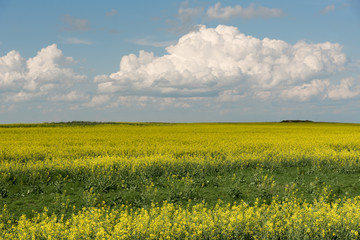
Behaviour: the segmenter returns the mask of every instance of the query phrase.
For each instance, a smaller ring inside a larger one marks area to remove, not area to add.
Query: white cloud
[[[102,105],[106,103],[110,100],[110,96],[108,95],[100,95],[92,97],[91,101],[87,105],[87,106],[92,107],[94,107]]]
[[[165,97],[143,96],[119,96],[115,98],[113,102],[111,102],[110,107],[121,107],[119,106],[127,107],[131,107],[135,106],[140,109],[149,108],[153,108],[157,110],[163,110],[169,108],[190,108],[195,103],[204,99],[200,98],[187,98],[182,97],[178,98],[172,97]]]
[[[98,75],[94,77],[94,83],[98,83],[107,82],[109,79],[108,75],[104,74],[102,75]]]
[[[20,87],[24,82],[25,67],[26,63],[25,61],[17,51],[10,51],[6,56],[0,57],[0,91],[6,89],[16,89]]]
[[[62,43],[67,44],[73,44],[77,45],[78,44],[90,45],[94,44],[90,41],[86,40],[73,37],[69,38],[66,38],[62,40]]]
[[[341,80],[340,84],[333,86],[330,87],[328,93],[327,92],[327,97],[334,100],[347,99],[353,98],[359,95],[360,95],[360,85],[354,86],[354,79],[352,78],[347,78]],[[354,91],[351,90],[351,87],[353,87]]]
[[[41,96],[44,94],[40,92],[26,92],[22,90],[20,92],[14,93],[9,93],[5,94],[3,99],[4,99],[5,102],[25,102]]]
[[[89,20],[85,19],[75,18],[72,16],[68,14],[64,15],[62,20],[64,25],[62,29],[63,31],[74,32],[87,32],[91,29]]]
[[[342,69],[347,60],[340,44],[327,42],[314,44],[301,41],[293,45],[283,41],[268,38],[260,39],[242,34],[234,27],[220,25],[215,28],[207,28],[203,25],[199,30],[187,34],[180,38],[177,44],[167,47],[167,54],[157,57],[151,52],[140,51],[138,56],[132,54],[122,57],[119,71],[108,75],[100,75],[95,77],[94,82],[98,84],[98,91],[103,94],[155,96],[160,97],[212,97],[220,101],[241,101],[244,92],[249,97],[264,99],[279,95],[282,90],[290,89],[297,85],[306,84],[316,77],[334,73]],[[300,100],[307,98],[310,93],[298,94]],[[310,86],[305,85],[304,88],[314,87],[315,82],[311,82]],[[234,90],[239,92],[230,92]]]
[[[56,43],[40,50],[36,56],[27,60],[21,57],[20,53],[13,51],[9,52],[6,56],[0,57],[0,97],[2,96],[6,102],[17,101],[27,101],[44,96],[50,96],[54,92],[67,91],[73,84],[84,80],[86,76],[75,73],[72,69],[67,67],[68,66],[76,63],[72,57],[64,57],[61,50],[57,48]]]
[[[282,91],[281,96],[282,98],[287,99],[297,100],[304,101],[311,100],[309,99],[316,97],[320,97],[322,100],[327,99],[333,100],[350,99],[356,97],[360,95],[360,84],[354,85],[354,78],[345,78],[340,81],[340,84],[336,84],[332,83],[327,79],[323,80],[313,80],[309,83],[306,83],[300,86],[296,86]]]
[[[85,101],[89,99],[89,96],[88,96],[83,93],[75,91],[72,91],[66,94],[58,94],[50,96],[49,97],[50,100],[53,101],[61,101],[72,102],[81,101]]]
[[[246,97],[246,94],[239,94],[239,91],[237,90],[226,90],[222,92],[221,92],[217,98],[217,101],[222,102],[237,102],[242,99]]]
[[[269,18],[280,17],[285,16],[284,12],[280,9],[274,8],[267,8],[260,5],[251,4],[247,7],[243,7],[239,5],[232,7],[231,6],[221,7],[221,3],[219,2],[214,5],[215,6],[210,6],[207,11],[207,17],[211,19],[220,19],[227,20],[231,18],[235,18],[236,17],[245,19],[262,18]]]
[[[327,6],[319,12],[322,14],[326,14],[330,12],[330,11],[334,11],[335,10],[335,6],[333,5],[329,5]]]
[[[264,101],[270,99],[272,94],[271,93],[270,91],[269,91],[258,90],[254,92],[253,98],[262,100]]]
[[[114,9],[113,9],[110,11],[105,13],[105,16],[109,17],[112,16],[117,15],[118,11]]]
[[[327,80],[313,80],[309,83],[306,83],[300,86],[296,86],[289,89],[283,90],[281,96],[286,99],[291,99],[295,100],[306,101],[313,97],[321,95],[323,96],[330,84],[331,83]]]
[[[35,90],[49,83],[53,83],[55,87],[66,87],[72,85],[74,82],[83,80],[85,76],[76,74],[72,69],[64,67],[75,63],[74,59],[70,57],[64,57],[61,50],[57,48],[57,44],[52,44],[38,52],[36,56],[27,60],[27,69],[26,78],[27,82],[24,88],[28,90]]]

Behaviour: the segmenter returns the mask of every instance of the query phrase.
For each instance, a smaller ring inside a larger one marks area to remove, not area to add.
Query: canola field
[[[203,123],[181,124],[159,123],[101,123],[74,122],[66,123],[0,125],[0,239],[359,239],[360,223],[360,124],[321,123]]]

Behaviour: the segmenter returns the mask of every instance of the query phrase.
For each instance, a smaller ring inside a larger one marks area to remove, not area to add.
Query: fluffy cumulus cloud
[[[23,79],[24,72],[25,70],[24,65],[25,67],[25,61],[18,52],[14,51],[10,51],[6,56],[0,57],[0,90],[16,88],[23,84],[24,80]]]
[[[119,71],[108,75],[97,75],[94,80],[98,85],[98,93],[116,96],[133,96],[193,98],[209,97],[219,102],[235,102],[242,101],[247,98],[266,99],[276,98],[281,99],[295,99],[303,101],[308,100],[315,96],[330,91],[328,99],[336,99],[331,89],[343,88],[345,93],[351,86],[342,82],[337,88],[327,81],[314,79],[335,73],[343,68],[347,58],[342,51],[342,46],[336,43],[325,42],[321,43],[308,43],[301,41],[295,44],[290,44],[285,41],[267,38],[261,39],[243,34],[235,27],[220,25],[215,28],[208,28],[201,26],[198,31],[191,32],[181,37],[177,43],[166,48],[168,54],[157,56],[150,52],[140,51],[138,55],[132,54],[122,57]]]
[[[96,96],[93,96],[91,100],[87,105],[87,106],[91,107],[95,107],[103,105],[109,101],[110,100],[110,96],[108,95],[100,95]]]
[[[69,101],[83,99],[85,98],[84,94],[78,93],[74,91],[67,93],[72,86],[76,83],[84,80],[86,76],[75,73],[71,68],[67,67],[76,63],[73,58],[63,56],[62,51],[58,49],[56,44],[53,44],[40,50],[35,57],[26,60],[16,51],[10,51],[7,55],[0,57],[0,98],[6,102],[11,102],[28,101],[37,98],[42,97],[49,100],[56,100]]]
[[[337,100],[350,99],[356,97],[360,95],[360,85],[354,85],[354,78],[346,78],[341,80],[339,84],[331,83],[328,79],[322,80],[317,79],[313,80],[309,83],[302,84],[301,86],[295,86],[289,89],[283,90],[281,94],[281,97],[294,100],[307,101],[315,97],[321,98],[323,100],[328,99],[333,100]]]
[[[330,99],[336,100],[353,98],[360,95],[360,85],[355,85],[354,83],[354,79],[352,78],[346,78],[341,80],[340,84],[331,86],[328,91],[327,96]]]
[[[155,56],[152,52],[140,51],[138,55],[132,54],[122,57],[118,71],[110,74],[97,75],[94,80],[98,91],[90,97],[92,87],[80,88],[86,77],[77,73],[70,67],[77,62],[72,58],[64,56],[61,50],[54,44],[41,49],[33,58],[25,59],[16,51],[11,51],[0,57],[0,91],[1,109],[13,106],[18,102],[55,102],[61,104],[74,103],[78,106],[101,109],[123,107],[156,108],[154,109],[201,107],[232,106],[253,101],[310,101],[314,100],[336,101],[360,97],[360,85],[355,78],[336,79],[335,75],[346,67],[346,57],[342,50],[342,46],[336,43],[325,42],[321,43],[307,43],[302,41],[292,44],[281,40],[265,38],[261,39],[243,34],[235,27],[220,25],[214,29],[201,26],[197,30],[184,35],[174,44],[167,47],[165,55]]]
[[[206,14],[208,18],[213,19],[220,19],[227,20],[231,18],[236,18],[236,17],[244,19],[262,18],[266,18],[281,17],[285,15],[281,9],[273,8],[267,8],[260,5],[252,4],[247,7],[243,7],[239,5],[232,7],[231,6],[221,7],[221,3],[219,2],[213,6],[209,7]]]
[[[325,93],[330,83],[328,80],[321,80],[315,79],[317,80],[313,80],[309,83],[302,84],[301,86],[296,86],[289,89],[283,90],[281,96],[286,99],[291,99],[295,100],[306,101],[312,98],[313,97],[323,96]]]

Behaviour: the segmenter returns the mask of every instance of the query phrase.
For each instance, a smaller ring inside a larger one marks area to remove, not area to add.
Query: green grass
[[[6,204],[15,219],[24,214],[29,217],[33,216],[33,211],[41,212],[46,206],[50,213],[63,214],[69,217],[72,213],[84,207],[94,206],[104,204],[114,207],[124,204],[129,204],[135,207],[141,207],[148,208],[154,202],[160,203],[166,201],[186,205],[190,199],[193,203],[205,202],[212,206],[216,204],[220,198],[223,202],[231,203],[243,200],[251,204],[258,198],[262,201],[270,202],[277,194],[281,200],[296,192],[295,196],[311,202],[322,194],[323,186],[328,186],[331,191],[327,194],[330,200],[345,197],[353,197],[360,194],[360,173],[346,173],[335,170],[314,169],[311,165],[302,167],[280,167],[276,169],[256,167],[251,167],[229,171],[221,171],[214,175],[202,174],[191,174],[183,176],[172,176],[165,172],[159,176],[147,176],[143,175],[131,176],[122,182],[106,183],[89,179],[82,180],[70,179],[63,181],[53,180],[47,183],[38,183],[29,184],[19,181],[2,183],[0,190],[3,194],[0,200],[1,205]],[[268,180],[272,177],[272,183]],[[267,181],[263,179],[267,176]]]

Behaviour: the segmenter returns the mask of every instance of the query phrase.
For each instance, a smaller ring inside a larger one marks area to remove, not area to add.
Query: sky
[[[360,123],[360,2],[355,0],[309,0],[299,1],[279,0],[267,1],[229,0],[147,1],[143,0],[125,1],[96,1],[0,0],[0,123],[27,123],[73,121],[160,122],[270,122],[293,119],[333,122],[347,122]]]

